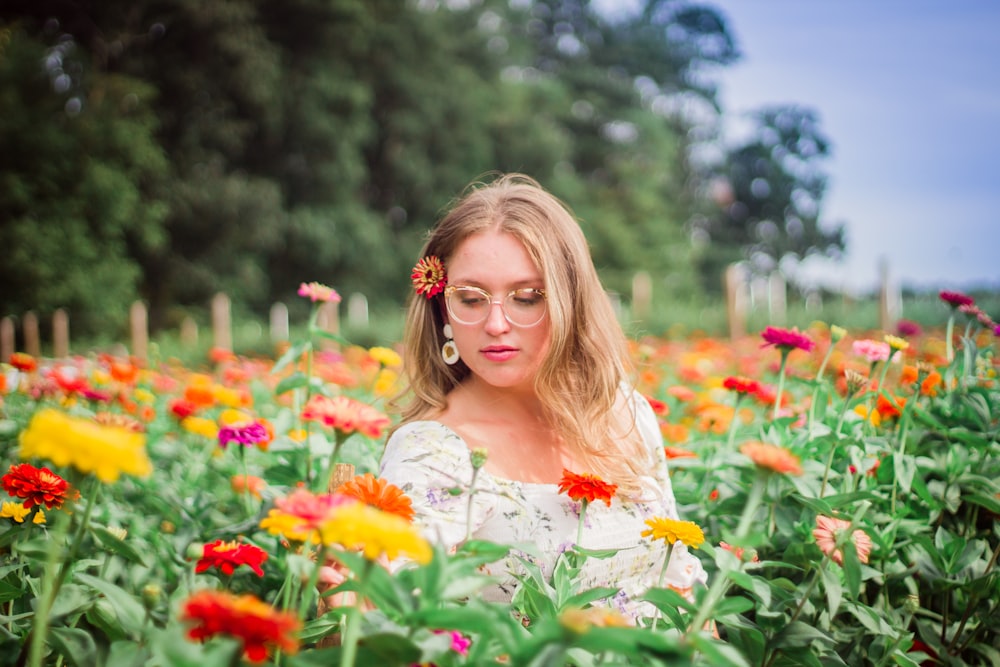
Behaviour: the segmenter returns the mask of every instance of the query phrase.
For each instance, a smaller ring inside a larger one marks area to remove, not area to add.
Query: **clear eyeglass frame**
[[[495,299],[491,293],[479,287],[458,285],[448,285],[444,291],[445,302],[449,314],[456,322],[466,325],[476,325],[486,321],[494,305],[499,305],[506,320],[512,325],[522,328],[528,328],[536,326],[544,319],[547,312],[547,296],[544,289],[528,288],[515,289],[506,294],[503,299]],[[512,318],[506,304],[513,298],[527,294],[541,297],[543,301],[538,317],[535,321],[528,323],[519,322]],[[483,308],[482,315],[479,319],[464,318],[456,313],[457,306],[453,306],[453,298],[456,294],[460,295],[462,292],[479,294],[486,299],[489,307]]]

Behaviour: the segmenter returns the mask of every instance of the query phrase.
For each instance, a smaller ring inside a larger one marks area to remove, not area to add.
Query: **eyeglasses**
[[[494,304],[499,304],[508,323],[521,327],[529,327],[537,325],[544,317],[547,311],[545,290],[541,289],[525,288],[511,291],[501,300],[495,300],[489,292],[478,287],[449,285],[445,289],[444,294],[447,308],[450,315],[457,322],[468,325],[480,324],[486,320]]]

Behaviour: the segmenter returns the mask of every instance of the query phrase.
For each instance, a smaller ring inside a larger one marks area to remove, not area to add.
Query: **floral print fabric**
[[[588,558],[579,577],[581,590],[599,587],[619,588],[619,593],[605,602],[632,618],[654,614],[653,606],[635,599],[658,582],[666,545],[640,537],[647,519],[655,516],[678,518],[657,421],[647,401],[636,392],[632,399],[638,427],[657,462],[652,476],[642,478],[644,501],[634,502],[615,497],[608,508],[602,502],[588,505],[581,545],[588,549],[618,549],[615,555],[604,559]],[[513,546],[507,558],[488,567],[486,572],[499,580],[496,586],[483,591],[484,599],[509,602],[518,583],[513,574],[524,570],[517,556],[533,561],[548,578],[558,556],[576,541],[580,504],[559,493],[557,484],[530,483],[499,478],[482,469],[477,477],[471,517],[471,537]],[[465,540],[469,513],[468,486],[473,474],[469,448],[460,436],[442,424],[432,421],[414,421],[401,427],[389,438],[381,462],[381,477],[402,488],[412,500],[417,522],[426,537],[451,548]],[[680,543],[676,544],[662,584],[691,597],[692,586],[706,577],[699,561]],[[463,491],[453,496],[452,489]]]

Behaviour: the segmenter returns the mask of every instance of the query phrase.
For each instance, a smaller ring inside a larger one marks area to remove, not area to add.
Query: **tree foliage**
[[[69,3],[52,0],[13,0],[0,7],[0,135],[7,158],[0,169],[0,241],[18,249],[0,268],[0,310],[13,313],[67,307],[92,321],[121,322],[129,301],[138,297],[149,302],[153,327],[173,325],[185,308],[203,306],[214,292],[224,290],[241,306],[263,313],[271,301],[290,298],[301,281],[320,280],[345,292],[362,291],[376,304],[400,303],[406,293],[406,273],[426,231],[466,183],[491,171],[526,171],[563,198],[580,216],[607,285],[626,293],[634,271],[644,270],[676,293],[695,293],[696,258],[689,223],[705,206],[703,172],[689,160],[695,126],[719,116],[711,70],[738,57],[726,21],[712,8],[678,0],[648,0],[634,15],[610,16],[596,12],[586,0],[480,1],[459,6],[425,0],[109,0]],[[772,158],[767,176],[754,175],[764,143],[740,149],[726,168],[737,191],[746,178],[769,178],[775,203],[822,197],[822,183],[783,166],[789,159]],[[789,243],[767,243],[730,229],[746,222],[717,216],[703,228],[720,246],[705,257],[732,257],[730,246],[756,244],[759,252],[808,252],[789,226]],[[810,164],[792,136],[778,135],[786,152]],[[818,218],[794,211],[807,233]],[[753,210],[760,220],[775,218],[773,211]]]

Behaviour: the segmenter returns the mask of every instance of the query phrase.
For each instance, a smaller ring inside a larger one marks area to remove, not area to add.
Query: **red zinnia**
[[[181,421],[195,414],[198,410],[200,406],[192,401],[184,398],[180,398],[172,400],[168,404],[168,409],[177,419]]]
[[[414,266],[411,275],[411,281],[417,293],[423,295],[429,299],[443,291],[447,283],[447,275],[442,261],[436,256],[431,255],[423,258]]]
[[[212,567],[216,567],[227,576],[232,575],[237,567],[244,564],[254,571],[258,576],[263,577],[262,563],[266,561],[268,557],[267,552],[260,548],[249,544],[241,544],[234,541],[228,542],[220,540],[203,545],[203,554],[196,565],[195,572],[200,574]]]
[[[609,507],[611,503],[611,499],[617,491],[617,485],[605,482],[595,475],[589,474],[577,474],[564,469],[559,485],[559,492],[567,494],[572,500],[577,501],[585,500],[589,503],[602,499]]]
[[[974,299],[971,297],[963,293],[954,291],[945,291],[947,290],[939,292],[939,297],[953,308],[957,308],[961,306],[970,306],[974,304]]]
[[[8,473],[0,479],[0,483],[8,494],[13,497],[25,499],[23,504],[27,509],[35,505],[44,505],[47,509],[60,508],[67,499],[78,497],[78,493],[74,491],[68,482],[47,468],[37,468],[27,463],[11,465]]]
[[[759,392],[761,388],[760,383],[754,380],[741,376],[729,376],[723,382],[723,387],[728,390],[734,391],[740,394],[755,394]]]
[[[783,329],[769,326],[763,331],[761,335],[765,342],[764,346],[772,345],[783,351],[790,351],[796,349],[800,349],[806,352],[811,351],[815,345],[813,341],[796,329]]]
[[[379,438],[390,423],[390,419],[369,405],[345,396],[329,397],[318,395],[311,398],[302,411],[302,419],[309,421],[318,421],[345,434],[350,434],[356,431],[372,438]]]
[[[15,352],[9,357],[9,363],[15,368],[24,372],[34,372],[37,368],[37,362],[35,358],[27,353]]]
[[[297,653],[299,642],[295,635],[302,625],[294,614],[279,611],[252,595],[237,596],[223,591],[202,590],[191,595],[183,605],[181,620],[193,624],[187,635],[193,640],[206,640],[221,634],[242,640],[246,660],[257,663],[266,661],[270,647],[275,647],[288,654]]]

